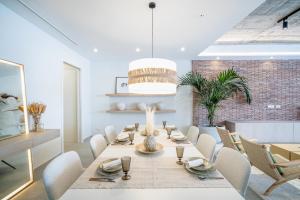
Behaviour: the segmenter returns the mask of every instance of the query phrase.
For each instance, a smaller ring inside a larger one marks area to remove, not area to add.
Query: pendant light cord
[[[153,16],[153,7],[152,10],[152,59],[154,56],[154,52],[153,54],[154,50],[153,52],[154,44],[154,29],[153,31],[154,27]]]

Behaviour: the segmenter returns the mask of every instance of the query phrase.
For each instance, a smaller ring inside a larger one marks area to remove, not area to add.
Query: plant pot
[[[150,135],[151,136],[147,136],[144,140],[144,146],[146,150],[147,151],[148,151],[152,152],[156,150],[156,141],[154,136]]]
[[[217,143],[221,143],[221,140],[217,131],[216,127],[203,126],[199,126],[199,132],[200,134],[205,133],[210,135],[215,139]],[[219,126],[221,127],[217,126],[220,128],[224,128],[225,130],[225,126]]]

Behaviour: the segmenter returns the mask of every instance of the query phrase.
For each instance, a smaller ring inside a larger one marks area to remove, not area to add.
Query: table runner
[[[190,173],[186,171],[182,165],[177,165],[176,162],[177,161],[176,157],[172,158],[148,158],[132,157],[131,167],[129,174],[131,175],[131,179],[127,181],[123,181],[120,177],[115,179],[116,183],[106,182],[95,182],[89,181],[89,178],[99,176],[96,171],[99,163],[104,160],[109,158],[103,158],[99,159],[91,165],[79,179],[79,180],[74,183],[71,188],[74,189],[110,189],[114,188],[119,189],[132,188],[136,189],[153,188],[203,188],[212,187],[216,188],[220,187],[223,188],[227,187],[231,187],[227,180],[223,179],[213,180],[214,179],[201,180],[195,175]],[[216,171],[211,174],[213,176],[222,176]]]

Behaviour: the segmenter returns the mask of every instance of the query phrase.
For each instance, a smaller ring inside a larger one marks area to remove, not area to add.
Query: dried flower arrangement
[[[41,115],[45,112],[46,108],[46,105],[41,103],[32,103],[27,106],[28,113],[29,113],[32,117],[34,121],[34,126],[33,131],[37,132],[38,131],[40,127],[40,123]]]

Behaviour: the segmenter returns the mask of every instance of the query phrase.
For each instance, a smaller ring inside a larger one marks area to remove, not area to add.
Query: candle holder
[[[122,167],[124,174],[124,176],[122,176],[122,180],[128,180],[132,177],[129,175],[128,174],[128,173],[130,169],[131,157],[129,156],[125,156],[121,158]]]
[[[178,161],[176,163],[179,165],[183,165],[182,158],[183,158],[184,150],[184,146],[176,146],[176,152],[178,159]]]

